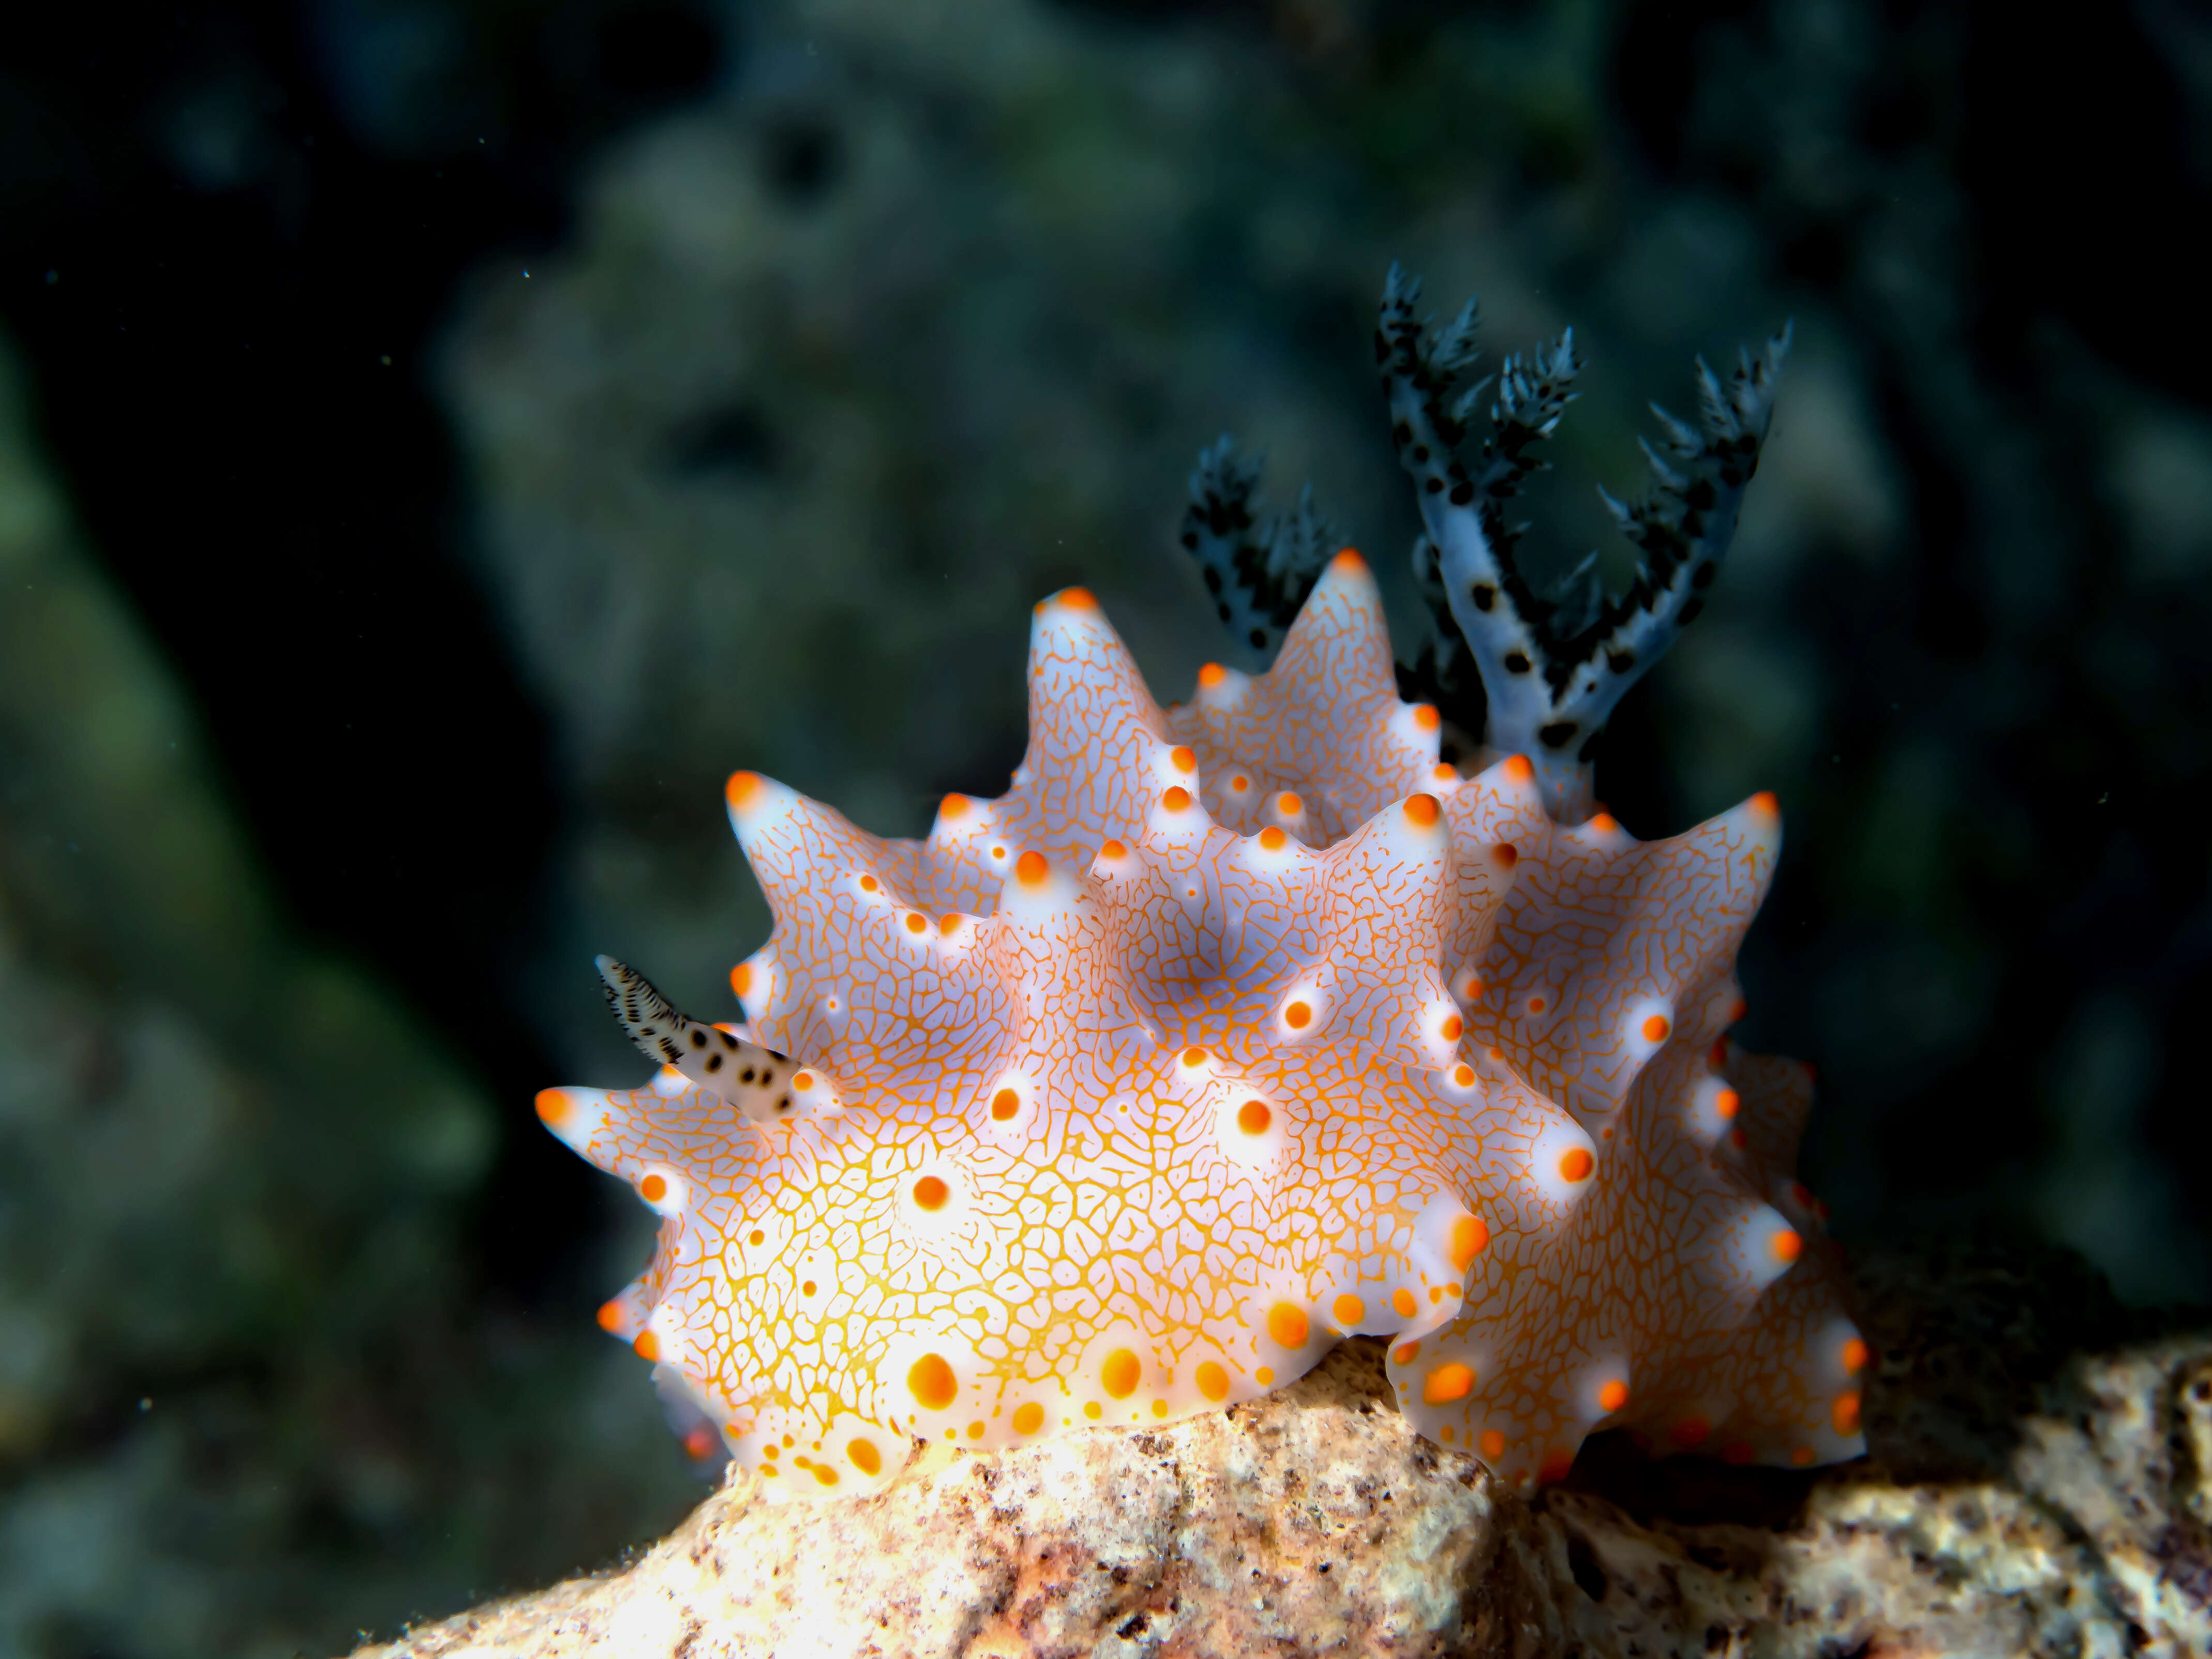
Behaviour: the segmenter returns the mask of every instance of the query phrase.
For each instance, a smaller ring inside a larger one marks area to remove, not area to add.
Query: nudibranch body
[[[603,963],[624,1024],[666,1066],[638,1091],[547,1090],[539,1113],[564,1142],[633,1188],[663,1218],[653,1263],[600,1316],[681,1387],[775,1497],[855,1494],[882,1486],[923,1440],[988,1450],[1100,1426],[1167,1422],[1282,1388],[1352,1332],[1383,1337],[1399,1404],[1419,1430],[1524,1486],[1562,1474],[1591,1431],[1626,1426],[1654,1447],[1790,1466],[1855,1455],[1864,1345],[1844,1313],[1821,1212],[1790,1173],[1811,1084],[1802,1067],[1735,1049],[1735,951],[1771,879],[1781,830],[1765,795],[1670,841],[1638,842],[1602,813],[1569,826],[1547,815],[1534,764],[1515,753],[1468,778],[1441,760],[1437,710],[1401,701],[1373,577],[1349,550],[1328,564],[1264,674],[1206,667],[1189,702],[1158,708],[1094,599],[1070,588],[1036,607],[1029,664],[1030,747],[1005,796],[946,798],[926,840],[881,840],[777,783],[740,771],[728,783],[728,814],[775,915],[770,940],[732,973],[749,1024],[718,1029],[686,1021],[620,964]]]

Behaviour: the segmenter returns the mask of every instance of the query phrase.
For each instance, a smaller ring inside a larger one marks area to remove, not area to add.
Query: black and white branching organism
[[[1755,357],[1747,350],[1726,383],[1698,362],[1699,418],[1695,426],[1652,405],[1664,432],[1659,446],[1644,443],[1656,484],[1634,505],[1604,499],[1639,556],[1634,580],[1618,595],[1604,592],[1593,553],[1561,582],[1540,593],[1522,573],[1516,548],[1525,526],[1507,515],[1569,404],[1581,365],[1571,331],[1469,384],[1479,311],[1472,299],[1448,325],[1435,328],[1416,313],[1420,283],[1394,265],[1385,282],[1374,343],[1400,461],[1417,487],[1424,530],[1412,550],[1416,585],[1436,617],[1435,638],[1400,674],[1406,693],[1431,702],[1459,728],[1483,732],[1478,766],[1517,753],[1534,763],[1547,811],[1561,822],[1581,822],[1596,809],[1591,785],[1594,746],[1620,698],[1698,616],[1734,537],[1742,500],[1768,434],[1778,374],[1791,343],[1787,327]],[[1257,514],[1258,461],[1240,457],[1227,435],[1200,455],[1181,532],[1240,653],[1264,667],[1334,549],[1308,486],[1296,513],[1263,519]],[[1490,432],[1469,455],[1470,419],[1487,392]]]

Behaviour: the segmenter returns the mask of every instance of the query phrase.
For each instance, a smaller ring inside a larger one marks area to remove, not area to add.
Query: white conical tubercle
[[[736,773],[726,805],[775,916],[771,937],[732,970],[742,1018],[720,1026],[684,1017],[631,969],[600,961],[617,1017],[659,1071],[640,1088],[546,1090],[539,1114],[567,1145],[631,1186],[662,1221],[653,1261],[600,1312],[776,1498],[854,1495],[888,1483],[920,1441],[994,1450],[1084,1429],[1167,1422],[1282,1388],[1351,1333],[1383,1338],[1401,1404],[1419,1429],[1525,1485],[1560,1474],[1595,1428],[1637,1429],[1657,1446],[1788,1465],[1854,1453],[1865,1345],[1844,1316],[1817,1210],[1785,1168],[1805,1105],[1801,1073],[1729,1049],[1734,949],[1765,890],[1779,822],[1767,797],[1674,840],[1640,843],[1606,819],[1563,831],[1547,817],[1525,757],[1467,777],[1439,760],[1435,710],[1398,700],[1372,576],[1349,550],[1333,559],[1267,674],[1204,673],[1192,702],[1162,710],[1090,593],[1067,589],[1039,605],[1031,631],[1030,748],[1006,795],[948,797],[927,838],[884,841],[768,778]]]

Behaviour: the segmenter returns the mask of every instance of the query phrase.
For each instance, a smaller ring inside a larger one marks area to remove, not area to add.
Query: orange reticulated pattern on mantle
[[[1639,843],[1607,818],[1555,826],[1518,757],[1464,781],[1440,762],[1435,711],[1399,701],[1379,598],[1364,562],[1346,552],[1324,574],[1267,674],[1206,668],[1191,702],[1162,711],[1091,596],[1072,589],[1036,607],[1029,674],[1031,744],[1005,797],[951,796],[925,841],[882,841],[773,781],[739,773],[728,791],[732,821],[776,917],[770,940],[733,973],[756,1041],[791,1058],[787,1115],[758,1122],[671,1069],[639,1091],[549,1090],[539,1113],[575,1151],[635,1187],[664,1218],[654,1261],[599,1316],[682,1385],[775,1497],[865,1493],[894,1477],[918,1441],[998,1449],[1079,1429],[1170,1421],[1283,1387],[1352,1331],[1384,1336],[1401,1406],[1424,1435],[1476,1453],[1522,1486],[1561,1474],[1594,1429],[1629,1426],[1655,1448],[1790,1466],[1858,1454],[1857,1380],[1868,1351],[1841,1310],[1833,1249],[1791,1165],[1811,1087],[1804,1067],[1731,1049],[1735,951],[1771,878],[1780,822],[1763,795],[1672,841]]]

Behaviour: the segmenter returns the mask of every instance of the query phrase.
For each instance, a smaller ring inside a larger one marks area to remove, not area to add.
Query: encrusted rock
[[[1539,1561],[1520,1547],[1528,1515],[1473,1458],[1420,1442],[1389,1402],[1376,1344],[1346,1343],[1296,1386],[1257,1402],[1157,1431],[1081,1434],[995,1455],[932,1451],[881,1495],[850,1503],[769,1507],[742,1473],[629,1570],[478,1610],[374,1652],[380,1659],[419,1656],[815,1654],[955,1655],[1505,1651],[1546,1618]]]
[[[1569,1481],[1524,1505],[1471,1459],[1415,1437],[1387,1399],[1376,1346],[1349,1341],[1299,1384],[1248,1406],[1152,1431],[1099,1431],[991,1455],[933,1449],[880,1496],[850,1503],[769,1508],[742,1474],[634,1565],[430,1626],[356,1659],[551,1659],[555,1656],[1191,1656],[1342,1654],[1698,1656],[2191,1654],[2211,1650],[2212,1335],[2168,1336],[2069,1358],[2068,1340],[2124,1334],[2124,1322],[2071,1257],[1961,1249],[1878,1261],[1858,1274],[1882,1360],[1867,1401],[1871,1458],[1814,1475],[1646,1459],[1615,1436],[1593,1442]]]

